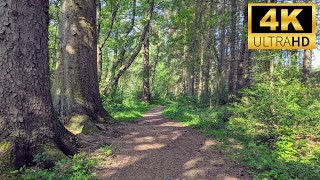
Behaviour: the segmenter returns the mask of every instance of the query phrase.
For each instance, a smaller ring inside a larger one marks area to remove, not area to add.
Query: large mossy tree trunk
[[[94,123],[106,123],[111,117],[107,111],[103,107],[99,92],[97,68],[97,43],[96,20],[96,1],[90,0],[61,0],[59,34],[59,50],[55,77],[53,91],[54,103],[54,107],[58,114],[61,120],[71,132],[78,133],[82,132],[87,133],[87,130],[94,130]]]
[[[71,155],[75,153],[74,149],[66,147],[61,139],[64,135],[65,129],[54,115],[50,89],[49,56],[48,49],[48,25],[49,21],[48,8],[48,0],[32,0],[26,1],[10,0],[0,3],[0,175],[13,168],[17,168],[23,165],[31,163],[36,154],[46,151],[52,157],[65,157],[60,148],[67,154]]]

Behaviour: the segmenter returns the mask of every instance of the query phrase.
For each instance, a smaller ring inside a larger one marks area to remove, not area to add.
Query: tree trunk
[[[99,42],[100,36],[100,32],[101,26],[99,22],[101,13],[101,0],[95,0],[97,1],[96,10],[96,20],[97,24],[96,22],[97,34],[97,42]],[[97,49],[97,65],[98,81],[100,82],[102,74],[102,46],[101,48],[98,44]]]
[[[244,79],[245,65],[245,61],[249,61],[250,50],[248,50],[247,38],[247,34],[244,32],[248,32],[246,30],[248,22],[248,6],[246,1],[243,11],[244,15],[244,21],[243,23],[245,31],[242,32],[245,33],[246,36],[243,38],[242,39],[241,49],[240,53],[240,57],[237,70],[237,87],[236,85],[237,92],[244,88],[245,84]]]
[[[153,69],[153,73],[151,83],[155,82],[156,78],[157,72],[156,73],[157,67],[159,62],[160,54],[161,43],[159,43],[158,45],[157,43],[156,56],[154,62]]]
[[[188,24],[186,23],[184,23],[184,39],[183,56],[183,61],[187,66],[183,66],[183,75],[182,73],[183,79],[183,92],[185,95],[188,94],[188,66],[188,62],[190,57],[189,54],[188,37]]]
[[[192,28],[190,29],[191,33],[189,38],[191,39],[188,51],[187,72],[187,95],[191,98],[195,98],[196,87],[197,83],[197,68],[199,67],[196,65],[201,63],[199,61],[201,57],[201,51],[200,53],[201,47],[201,42],[202,44],[200,37],[202,36],[201,31],[201,27],[202,3],[201,1],[196,1],[195,4],[196,8],[195,9],[195,13],[193,23],[190,24]]]
[[[205,47],[206,51],[204,59],[203,68],[203,85],[201,101],[207,105],[209,101],[209,92],[210,76],[211,62],[213,55],[211,52],[213,47],[212,44],[215,42],[211,40],[215,39],[214,38],[213,30],[210,29],[205,38],[208,38]]]
[[[303,67],[303,73],[302,82],[306,82],[309,79],[310,75],[311,66],[312,56],[311,58],[312,51],[308,49],[307,49],[305,50],[304,50]],[[314,1],[312,0],[305,0],[306,3],[310,3]]]
[[[144,28],[144,29],[140,38],[140,40],[138,44],[135,49],[134,49],[132,54],[129,58],[126,64],[122,65],[117,73],[114,77],[112,83],[112,87],[111,94],[115,94],[115,93],[117,90],[118,84],[120,79],[125,72],[132,64],[136,58],[140,51],[145,40],[145,38],[149,38],[147,36],[147,32],[149,28],[149,25],[146,25]]]
[[[246,72],[245,70],[244,83],[244,87],[250,87],[252,84],[253,69],[252,68],[253,64],[252,66],[252,61],[250,57],[251,57],[251,53],[253,52],[249,51],[248,52],[248,59],[246,63],[245,64],[246,67],[245,68]]]
[[[151,21],[153,16],[154,4],[154,0],[148,0],[149,7],[148,18],[146,25],[145,25],[140,38],[139,42],[134,49],[126,64],[122,65],[119,69],[116,75],[113,77],[112,82],[112,87],[111,94],[113,94],[116,92],[118,84],[120,79],[124,73],[132,64],[136,58],[140,51],[145,40],[149,38],[149,34],[148,33],[150,26]],[[124,56],[126,52],[126,48],[125,50],[124,48],[120,54],[121,57],[117,63],[119,64],[123,62],[125,57]],[[134,25],[135,9],[135,0],[134,2],[133,14],[132,23],[132,29]],[[131,31],[130,29],[127,33],[126,39],[128,36]],[[125,46],[127,46],[127,43],[125,43]],[[117,65],[113,67],[118,67]]]
[[[99,93],[97,69],[97,49],[96,16],[96,1],[88,0],[61,0],[59,35],[59,51],[53,90],[54,101],[54,107],[62,122],[67,125],[68,129],[76,133],[82,132],[86,130],[89,130],[94,127],[93,123],[103,123],[111,119],[109,113],[104,109]]]
[[[228,91],[229,95],[233,95],[234,93],[235,87],[234,89],[235,80],[236,62],[235,52],[236,50],[235,45],[236,47],[236,0],[232,0],[231,3],[232,8],[231,17],[231,29],[230,42],[231,40],[230,53],[231,57],[230,62],[229,79],[228,84]],[[232,102],[232,99],[231,100]]]
[[[203,44],[203,59],[201,68],[203,69],[201,70],[202,76],[202,81],[201,85],[202,85],[201,91],[200,102],[206,105],[210,104],[209,103],[209,90],[210,76],[211,62],[214,55],[213,53],[215,49],[214,45],[215,43],[214,39],[215,39],[213,32],[214,32],[212,25],[208,24],[206,19],[210,18],[213,12],[213,3],[211,2],[205,2],[204,7],[207,7],[205,11],[203,23],[207,23],[204,29],[202,30],[203,38],[202,36]]]
[[[311,50],[304,50],[303,66],[303,82],[305,82],[309,79],[310,75],[311,63]]]
[[[143,78],[143,93],[142,100],[147,103],[149,103],[151,99],[150,86],[149,88],[150,74],[149,61],[150,63],[149,54],[149,37],[147,37],[144,43],[144,61]],[[150,29],[149,28],[148,33],[150,33]]]
[[[109,28],[104,36],[101,37],[101,44],[100,41],[100,26],[99,22],[101,11],[101,2],[102,1],[98,0],[97,13],[97,34],[98,38],[97,53],[97,60],[98,78],[99,83],[101,80],[102,73],[103,59],[103,55],[102,50],[110,36],[113,29],[114,24],[116,17],[118,11],[120,6],[120,1],[117,1],[113,9],[109,23]]]
[[[48,48],[48,25],[49,21],[48,8],[48,0],[31,0],[27,1],[10,1],[2,2],[0,9],[1,14],[0,19],[0,122],[0,174],[8,169],[20,167],[25,164],[31,163],[35,155],[41,152],[49,150],[56,155],[65,156],[58,148],[62,148],[65,153],[72,154],[76,151],[71,151],[62,143],[61,138],[65,129],[58,124],[60,123],[54,116],[50,87],[49,57]]]
[[[195,79],[195,69],[194,64],[191,57],[192,57],[191,54],[195,54],[193,52],[194,50],[192,49],[196,47],[189,47],[188,59],[187,66],[187,95],[190,97],[194,97],[195,93],[195,87],[194,89]],[[192,44],[191,46],[193,46]]]
[[[228,73],[226,72],[228,71],[227,64],[228,64],[226,56],[226,50],[229,48],[226,48],[226,38],[225,33],[226,29],[225,26],[225,22],[223,19],[220,21],[219,38],[220,39],[219,46],[219,56],[217,64],[217,87],[216,98],[217,104],[223,103],[222,102],[223,99],[222,96],[224,93],[226,88],[227,76]],[[226,0],[223,0],[221,3],[221,8],[220,12],[224,12],[226,7],[225,2],[226,4]]]
[[[103,57],[102,54],[102,46],[101,48],[98,44],[97,49],[97,66],[98,82],[99,82],[101,81],[102,73]]]

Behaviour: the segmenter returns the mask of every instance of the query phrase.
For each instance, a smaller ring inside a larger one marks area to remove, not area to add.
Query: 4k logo
[[[316,49],[316,4],[287,4],[253,3],[249,3],[248,8],[248,48],[251,49]]]

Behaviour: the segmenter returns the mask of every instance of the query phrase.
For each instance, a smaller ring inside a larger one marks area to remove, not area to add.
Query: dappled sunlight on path
[[[215,179],[251,179],[243,168],[235,165],[225,159],[222,155],[210,148],[218,142],[206,138],[200,133],[190,127],[186,127],[180,123],[163,118],[161,114],[163,107],[157,107],[146,113],[140,120],[135,123],[125,125],[121,125],[123,135],[119,137],[110,139],[113,145],[113,157],[104,162],[102,166],[99,167],[94,171],[99,179],[104,179],[127,180],[132,179],[136,180],[167,179],[206,179],[210,180]]]

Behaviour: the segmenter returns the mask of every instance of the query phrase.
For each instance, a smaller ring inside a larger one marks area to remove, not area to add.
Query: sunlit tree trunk
[[[312,51],[310,49],[306,49],[305,51],[304,49],[303,65],[303,76],[302,80],[303,82],[307,81],[310,77],[311,64],[312,58]],[[306,3],[310,3],[314,1],[312,0],[305,0]]]
[[[97,37],[97,42],[99,42],[100,37],[100,33],[101,25],[99,21],[100,21],[101,15],[101,0],[95,0],[97,1],[96,10],[96,21]],[[97,68],[98,78],[99,82],[101,80],[102,70],[102,48],[98,46],[97,47]]]
[[[311,58],[312,60],[311,54],[311,50],[304,50],[303,65],[303,80],[304,82],[308,80],[310,76],[311,64]]]
[[[99,93],[97,67],[97,49],[96,16],[96,1],[88,0],[61,0],[59,33],[59,52],[53,89],[54,103],[55,110],[59,115],[61,121],[69,127],[79,127],[83,129],[88,125],[88,127],[94,127],[92,123],[104,123],[111,118],[108,112],[104,109]]]
[[[199,71],[199,80],[198,84],[199,82],[198,89],[198,101],[201,102],[203,97],[203,83],[204,69],[205,67],[204,63],[205,59],[204,58],[205,53],[204,40],[204,36],[206,36],[202,33],[205,33],[201,30],[200,29],[201,34],[199,38],[200,38],[199,45],[199,56],[200,62],[199,69],[198,73]],[[201,29],[203,28],[202,26]]]

